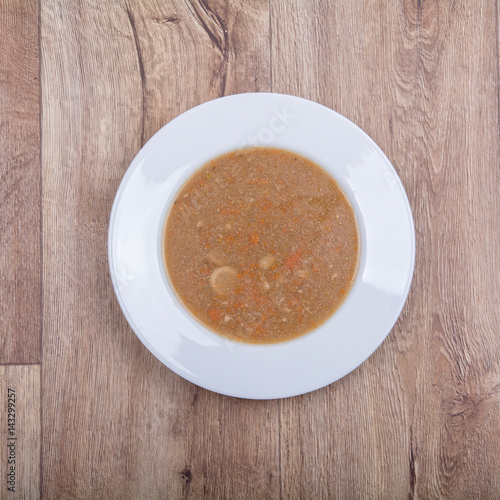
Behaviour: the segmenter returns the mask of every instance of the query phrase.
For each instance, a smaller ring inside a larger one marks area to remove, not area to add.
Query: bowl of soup
[[[210,161],[194,174],[182,188],[170,208],[166,223],[163,244],[165,267],[169,280],[179,299],[195,318],[213,331],[235,341],[264,344],[287,341],[312,331],[327,320],[339,307],[351,289],[357,271],[359,256],[358,224],[350,202],[336,181],[322,168],[302,155],[281,149],[265,147],[249,147],[224,154]]]
[[[332,110],[308,100],[280,94],[250,93],[217,99],[193,108],[166,125],[144,146],[127,170],[114,201],[109,227],[109,258],[111,275],[118,301],[128,322],[145,346],[162,362],[183,377],[207,389],[232,396],[261,399],[292,396],[323,387],[350,372],[366,359],[388,335],[405,302],[411,281],[414,259],[414,231],[410,206],[398,175],[379,147],[353,123]]]

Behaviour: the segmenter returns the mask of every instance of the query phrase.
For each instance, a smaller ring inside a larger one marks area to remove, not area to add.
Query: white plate
[[[408,294],[414,268],[415,238],[411,210],[403,187],[393,167],[381,150],[361,129],[331,109],[307,100],[287,95],[268,93],[247,93],[217,99],[191,109],[164,126],[140,151],[128,169],[118,190],[112,210],[109,231],[109,263],[114,288],[125,317],[144,345],[163,363],[185,379],[215,392],[244,398],[271,399],[303,394],[334,382],[354,369],[370,356],[385,338],[397,320]],[[206,329],[187,312],[177,299],[166,278],[162,261],[161,238],[165,215],[178,190],[191,174],[209,160],[223,153],[251,144],[272,146],[297,152],[313,160],[330,172],[347,194],[356,212],[361,234],[361,251],[360,266],[353,288],[342,305],[327,322],[312,332],[292,341],[269,345],[252,345],[230,341]]]

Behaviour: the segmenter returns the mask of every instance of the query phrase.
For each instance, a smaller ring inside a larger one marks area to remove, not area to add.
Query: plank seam
[[[496,36],[496,63],[497,73],[496,71],[497,89],[496,95],[497,101],[497,124],[499,139],[500,141],[500,63],[499,59],[500,55],[499,45],[500,41],[499,25],[499,21],[498,0],[495,0],[495,14]]]
[[[4,366],[8,367],[9,366],[41,366],[41,362],[39,361],[37,362],[28,362],[20,363],[10,362],[0,363],[0,367]]]
[[[282,451],[281,442],[281,400],[278,400],[278,456],[279,478],[279,496],[280,500],[282,499],[282,468],[281,449]]]
[[[40,312],[41,316],[40,327],[40,352],[39,356],[40,364],[39,377],[40,419],[40,446],[39,469],[39,497],[41,500],[43,493],[43,399],[43,386],[42,365],[43,359],[44,305],[43,269],[44,265],[43,239],[43,165],[42,156],[43,152],[42,141],[43,122],[42,91],[42,61],[41,12],[42,9],[41,0],[38,0],[38,44],[39,66],[38,70],[39,86],[39,154],[40,176],[39,188],[40,192],[40,288]]]
[[[271,4],[271,0],[269,0],[268,4],[269,18],[269,53],[270,67],[269,65],[270,72],[269,76],[270,78],[269,82],[270,88],[270,92],[273,92],[273,67],[272,60],[273,62],[272,55],[272,19]],[[280,497],[281,499],[281,494]]]
[[[144,117],[145,113],[145,72],[143,62],[142,54],[134,18],[127,3],[126,7],[126,11],[132,31],[135,46],[138,60],[138,63],[141,81],[142,99],[142,118],[141,141],[141,147],[144,146],[144,141],[145,119]]]

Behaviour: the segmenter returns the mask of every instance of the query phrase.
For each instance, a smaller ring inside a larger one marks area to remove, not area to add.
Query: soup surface
[[[225,154],[207,163],[188,180],[177,196],[168,216],[164,234],[164,257],[169,278],[180,300],[191,313],[208,328],[231,339],[251,343],[273,343],[289,340],[310,331],[325,321],[340,305],[351,288],[357,270],[359,250],[358,228],[352,207],[338,184],[320,167],[304,157],[281,149],[259,147],[244,149]]]

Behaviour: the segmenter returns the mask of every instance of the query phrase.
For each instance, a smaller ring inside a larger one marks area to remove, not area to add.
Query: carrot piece
[[[284,267],[287,269],[293,269],[299,262],[302,256],[302,251],[299,249],[286,259],[284,263]]]
[[[239,215],[241,211],[237,208],[233,207],[225,207],[227,208],[222,208],[220,211],[221,214],[226,215]]]
[[[264,333],[264,331],[262,325],[254,325],[254,335],[259,336],[263,335]]]
[[[218,309],[214,308],[214,309],[209,310],[209,317],[214,321],[220,321],[222,318],[222,312]]]

